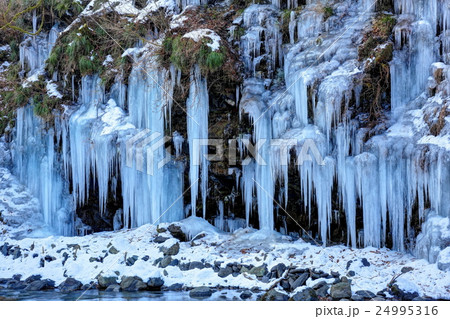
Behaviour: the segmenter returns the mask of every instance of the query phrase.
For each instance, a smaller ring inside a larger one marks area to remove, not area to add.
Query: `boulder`
[[[42,278],[42,276],[40,275],[32,275],[30,276],[26,279],[25,280],[26,283],[28,284],[34,281],[41,280]]]
[[[286,301],[289,299],[288,295],[285,294],[281,292],[274,290],[276,289],[271,289],[262,296],[261,299],[263,301]]]
[[[118,284],[117,281],[118,278],[114,276],[105,276],[99,275],[98,278],[98,284],[99,288],[104,289],[105,289],[111,285]]]
[[[218,271],[218,276],[222,278],[224,278],[231,274],[233,273],[231,272],[233,272],[231,267],[227,267],[223,268],[220,268],[219,273]]]
[[[163,285],[164,285],[164,280],[159,277],[153,277],[148,279],[147,285],[150,290],[160,290]]]
[[[111,246],[108,251],[110,254],[117,254],[119,251],[113,246]]]
[[[159,267],[161,268],[165,268],[171,264],[172,260],[171,256],[165,256],[160,262]]]
[[[376,297],[376,295],[370,291],[366,290],[359,290],[358,292],[357,290],[355,294],[361,296],[361,297],[371,299]]]
[[[211,296],[212,295],[212,291],[211,288],[207,287],[198,287],[193,289],[189,292],[189,296],[192,298],[199,299],[205,299]]]
[[[21,281],[12,279],[8,281],[6,286],[8,289],[19,290],[25,289],[27,285],[24,281]]]
[[[252,293],[250,290],[246,290],[240,294],[240,298],[243,300],[249,299],[253,294]]]
[[[121,289],[120,285],[116,284],[111,284],[113,285],[109,285],[105,290],[105,291],[112,292],[120,292],[121,290]]]
[[[351,298],[352,295],[351,286],[349,282],[341,282],[331,286],[330,292],[331,298],[335,299]]]
[[[250,269],[248,273],[251,274],[258,276],[256,277],[261,277],[267,274],[268,272],[267,265],[265,264],[262,265],[257,267],[252,267],[254,268]]]
[[[128,258],[127,258],[126,262],[126,266],[133,266],[134,264],[139,258],[137,255],[134,255],[132,256]]]
[[[167,256],[174,256],[178,254],[180,249],[179,243],[177,241],[177,243],[173,245],[166,250],[164,251],[164,255]]]
[[[184,233],[181,227],[181,226],[173,224],[172,224],[168,226],[168,230],[174,238],[176,238],[180,240],[181,241],[187,241],[188,236]]]
[[[27,291],[38,291],[50,289],[54,288],[54,281],[48,280],[35,280],[28,284],[25,289]]]
[[[274,271],[276,274],[276,278],[280,278],[283,274],[285,271],[287,267],[282,263],[280,263],[275,266],[271,268],[271,272],[273,273]]]
[[[298,292],[292,296],[291,300],[296,301],[317,301],[318,299],[318,297],[316,291],[313,289],[308,287],[303,290],[299,292]]]
[[[120,285],[121,289],[124,291],[132,292],[137,291],[146,290],[147,286],[140,277],[136,276],[123,276]]]
[[[368,267],[370,266],[370,262],[365,258],[363,258],[362,257],[361,262],[363,266],[364,267]]]
[[[304,285],[309,277],[309,274],[307,273],[303,273],[292,283],[291,288],[291,289],[295,290],[297,288]]]
[[[191,262],[189,266],[189,270],[196,269],[204,269],[205,267],[205,266],[202,262],[194,261],[195,262]]]
[[[159,236],[158,236],[152,241],[155,243],[159,244],[163,243],[169,239],[169,237]]]
[[[58,286],[59,291],[63,293],[67,293],[79,290],[82,286],[82,283],[79,281],[73,278],[70,277],[68,278]]]

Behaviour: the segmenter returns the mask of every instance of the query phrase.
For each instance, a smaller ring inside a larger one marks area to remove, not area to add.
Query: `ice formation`
[[[365,62],[359,60],[358,49],[375,13],[375,2],[367,0],[348,0],[342,1],[308,0],[302,10],[292,10],[288,16],[288,40],[284,45],[280,24],[280,8],[296,9],[301,2],[272,0],[272,5],[251,5],[234,21],[230,31],[236,39],[244,65],[244,81],[236,94],[241,118],[247,115],[251,123],[250,133],[238,139],[242,167],[233,167],[236,180],[236,192],[240,188],[244,204],[245,220],[232,217],[221,202],[214,224],[221,230],[232,231],[239,227],[250,226],[253,215],[258,215],[259,228],[270,231],[275,228],[275,213],[282,216],[288,202],[288,174],[293,161],[299,177],[300,194],[297,214],[318,215],[318,239],[325,245],[330,240],[331,224],[343,212],[347,226],[347,244],[383,247],[391,237],[394,250],[411,249],[417,236],[416,254],[431,261],[448,260],[438,252],[446,246],[446,230],[439,230],[433,221],[440,219],[443,226],[450,219],[450,157],[450,126],[447,114],[450,92],[450,9],[446,0],[394,0],[397,22],[394,31],[394,50],[391,65],[391,112],[387,113],[386,128],[381,133],[371,134],[348,114],[352,103],[358,107]],[[83,77],[79,98],[50,129],[33,114],[32,105],[18,110],[12,152],[15,172],[20,180],[40,202],[44,220],[62,234],[74,234],[74,205],[83,206],[93,193],[98,193],[99,210],[103,215],[108,209],[108,198],[121,194],[124,207],[114,212],[114,227],[134,227],[149,223],[181,220],[190,206],[194,217],[201,197],[202,216],[206,218],[206,200],[209,192],[208,131],[209,107],[208,82],[197,66],[191,70],[189,94],[186,102],[187,136],[171,131],[172,96],[177,81],[174,66],[168,70],[157,66],[151,44],[125,50],[124,56],[134,57],[133,68],[127,81],[118,80],[107,93],[97,75]],[[20,47],[20,60],[29,80],[36,80],[59,32],[56,25],[48,34],[26,38]],[[188,6],[206,4],[203,0],[181,0],[173,1],[150,2],[141,12],[127,1],[114,9],[138,17],[160,4],[178,13]],[[180,160],[186,142],[189,147],[189,177],[190,205],[183,205],[185,163]],[[185,35],[196,40],[205,37],[214,51],[221,40],[212,30],[199,29]],[[164,135],[168,130],[173,137],[174,155],[164,149]],[[410,224],[415,217],[423,223],[421,234],[417,234]],[[259,157],[247,159],[249,144],[255,145]],[[331,6],[334,15],[325,18],[324,5]],[[357,214],[362,214],[363,228],[357,229]],[[49,93],[58,93],[49,81],[47,85]],[[183,23],[180,15],[171,22]],[[69,178],[72,182],[72,195],[67,184]],[[83,14],[90,14],[92,7],[88,7]]]

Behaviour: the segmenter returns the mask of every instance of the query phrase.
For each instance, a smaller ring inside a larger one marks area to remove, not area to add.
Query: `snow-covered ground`
[[[401,290],[408,292],[418,291],[419,295],[442,299],[450,299],[450,273],[439,270],[436,264],[431,264],[424,260],[417,259],[410,255],[385,249],[368,248],[362,249],[352,249],[341,245],[324,248],[307,243],[301,239],[294,241],[289,237],[273,232],[250,229],[240,229],[232,234],[221,232],[201,218],[191,217],[175,224],[180,225],[184,233],[195,239],[185,242],[180,242],[171,236],[169,231],[161,232],[170,224],[145,225],[136,229],[98,233],[82,237],[68,237],[28,238],[20,240],[9,239],[4,236],[1,241],[21,248],[21,256],[17,258],[0,254],[0,277],[9,278],[16,274],[21,274],[25,278],[31,275],[40,275],[44,278],[53,279],[58,285],[68,277],[76,278],[85,284],[95,281],[96,275],[111,276],[139,276],[145,281],[152,277],[162,277],[166,287],[179,282],[186,287],[211,286],[269,289],[277,279],[272,279],[265,283],[259,280],[255,275],[243,272],[236,276],[219,277],[213,268],[181,270],[180,264],[194,262],[213,265],[222,262],[223,267],[230,262],[258,266],[266,264],[268,269],[280,263],[298,268],[305,268],[321,270],[327,273],[338,272],[342,276],[354,271],[355,275],[351,277],[353,293],[359,290],[368,290],[375,293],[385,288],[395,275],[402,274],[402,267],[411,267],[412,270],[401,275],[396,282]],[[163,252],[177,243],[180,245],[179,253],[170,257],[179,261],[179,265],[160,268],[154,261],[163,258]],[[305,285],[311,287],[324,279],[320,278],[316,280],[309,278]],[[157,243],[153,241],[158,236],[169,238],[164,243]],[[134,256],[138,257],[133,265],[127,264],[127,259]],[[55,260],[41,264],[44,258]],[[296,289],[291,294],[303,290],[304,286]],[[324,280],[332,284],[334,278]],[[361,261],[365,257],[370,265]],[[196,236],[202,232],[205,236]]]

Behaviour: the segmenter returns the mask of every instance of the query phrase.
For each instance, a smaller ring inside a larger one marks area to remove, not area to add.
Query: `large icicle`
[[[206,80],[201,75],[199,66],[195,66],[191,72],[191,80],[189,93],[189,97],[186,102],[187,108],[187,130],[189,146],[190,162],[189,176],[190,178],[192,214],[196,216],[196,206],[198,195],[199,183],[201,192],[203,208],[202,207],[204,219],[206,215],[206,202],[208,183],[208,168],[209,164],[207,159],[208,151],[207,141],[208,137],[208,126],[209,100]]]

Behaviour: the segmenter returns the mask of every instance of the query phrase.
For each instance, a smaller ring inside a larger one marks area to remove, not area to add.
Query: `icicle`
[[[201,179],[200,187],[202,195],[203,207],[203,216],[205,219],[206,213],[206,201],[208,182],[208,161],[206,157],[208,153],[208,146],[205,144],[208,138],[208,124],[209,104],[206,80],[201,76],[199,67],[195,66],[191,73],[191,82],[190,86],[189,97],[186,103],[187,107],[187,120],[188,126],[187,130],[189,146],[190,160],[190,168],[189,172],[191,187],[191,204],[193,208],[193,216],[197,212],[195,210],[198,194],[199,182]],[[201,170],[201,178],[199,176]]]

